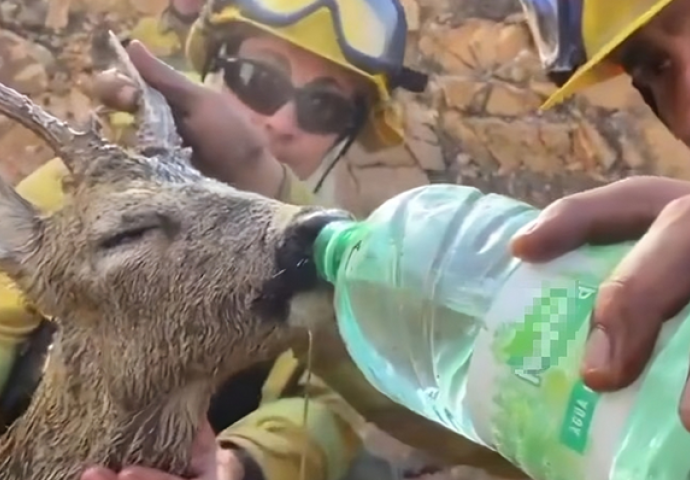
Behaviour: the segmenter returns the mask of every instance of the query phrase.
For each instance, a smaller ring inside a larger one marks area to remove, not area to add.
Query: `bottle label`
[[[627,437],[631,422],[644,410],[649,412],[650,406],[636,401],[646,373],[627,389],[602,396],[586,387],[581,381],[580,366],[589,330],[590,315],[595,303],[599,282],[611,271],[627,249],[617,248],[582,250],[542,266],[522,265],[512,275],[492,306],[477,341],[470,366],[464,407],[469,413],[478,437],[536,480],[607,480],[617,478],[653,478],[648,476],[619,477],[615,473],[622,443]],[[680,322],[670,322],[663,332],[668,339]],[[677,424],[677,409],[668,413]],[[654,358],[665,343],[659,341]],[[682,377],[677,387],[682,389]]]
[[[503,290],[502,294],[511,298],[498,298],[488,318],[487,326],[478,339],[470,370],[467,401],[471,406],[472,417],[478,435],[532,477],[539,479],[558,480],[590,478],[584,475],[579,457],[588,449],[593,418],[599,396],[582,384],[578,374],[579,361],[588,331],[588,321],[596,296],[596,287],[591,284],[564,278],[534,278],[522,268],[514,273],[513,285],[520,285],[519,292]],[[478,409],[472,403],[479,391],[483,400],[492,399]],[[474,370],[481,370],[483,378],[478,378]]]
[[[608,472],[610,466],[600,464],[610,460],[614,441],[604,446],[605,440],[598,436],[601,397],[583,384],[579,375],[580,362],[589,331],[589,317],[593,308],[599,283],[610,272],[626,250],[620,247],[614,250],[595,250],[588,255],[582,250],[545,265],[522,265],[514,272],[492,305],[476,344],[469,370],[466,403],[478,436],[536,480],[608,480],[606,475],[598,477],[592,473],[597,470]],[[609,422],[606,438],[617,435],[622,427],[628,407],[622,406],[617,422]]]

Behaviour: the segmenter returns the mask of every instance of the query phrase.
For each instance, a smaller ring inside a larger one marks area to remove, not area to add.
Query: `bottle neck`
[[[346,220],[328,223],[320,232],[315,241],[313,255],[318,275],[325,280],[331,283],[335,283],[337,274],[341,263],[347,250],[354,244],[359,236],[355,234],[362,230],[364,224],[358,221]]]

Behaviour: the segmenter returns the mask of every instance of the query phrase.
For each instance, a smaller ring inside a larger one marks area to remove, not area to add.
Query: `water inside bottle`
[[[480,444],[463,406],[467,374],[475,340],[494,298],[518,263],[510,253],[506,240],[538,213],[530,206],[497,197],[483,197],[479,191],[451,185],[436,185],[406,192],[378,208],[368,219],[363,233],[350,243],[341,260],[336,287],[336,304],[342,336],[359,367],[372,384],[393,400]]]
[[[395,288],[385,283],[363,280],[352,280],[340,291],[336,300],[341,315],[345,315],[340,327],[349,329],[346,337],[352,340],[349,347],[367,353],[365,375],[395,401],[402,403],[444,426],[480,443],[469,420],[463,413],[462,402],[465,396],[466,378],[474,340],[481,326],[476,319],[443,305],[439,305],[423,296],[422,292]]]

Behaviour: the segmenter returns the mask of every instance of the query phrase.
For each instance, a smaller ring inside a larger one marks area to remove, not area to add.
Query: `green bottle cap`
[[[317,271],[320,277],[331,283],[335,283],[339,267],[345,253],[355,242],[359,240],[360,236],[355,234],[364,230],[365,223],[356,221],[344,220],[329,223],[321,230],[315,241],[313,252],[314,259]]]

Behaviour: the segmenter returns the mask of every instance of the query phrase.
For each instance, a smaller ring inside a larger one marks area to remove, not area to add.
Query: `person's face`
[[[170,0],[170,5],[178,12],[183,15],[188,16],[195,15],[199,13],[203,6],[206,0]]]
[[[277,89],[285,91],[290,90],[289,84],[297,88],[308,86],[303,100],[295,101],[294,97],[282,105],[273,113],[260,112],[240,93],[237,87],[229,88],[226,74],[225,89],[239,109],[243,110],[265,135],[273,155],[280,161],[288,165],[302,180],[308,177],[316,170],[327,153],[337,140],[339,134],[332,127],[316,133],[310,123],[316,123],[317,128],[330,125],[345,127],[354,114],[354,98],[360,81],[351,73],[339,66],[278,38],[268,35],[260,35],[244,39],[236,56],[242,61],[247,60],[252,63],[240,63],[235,72],[235,82],[246,74],[255,78],[246,82],[249,87],[245,89],[244,96],[256,97],[256,85],[265,85],[266,98]],[[225,77],[221,69],[220,80]],[[303,112],[300,119],[300,107]]]
[[[622,44],[612,56],[612,60],[620,64],[639,86],[647,87],[651,91],[661,119],[672,132],[676,136],[690,147],[690,0],[674,0],[654,18]]]

